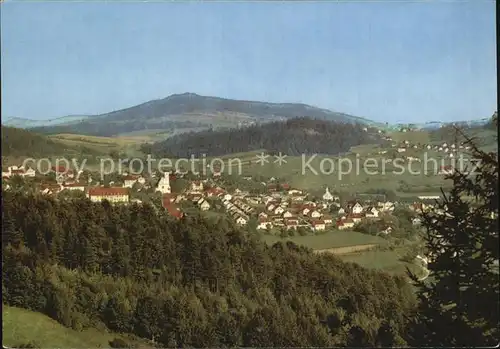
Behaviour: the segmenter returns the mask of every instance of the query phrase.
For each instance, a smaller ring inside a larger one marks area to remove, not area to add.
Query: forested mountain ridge
[[[265,149],[270,152],[281,152],[288,155],[309,154],[336,154],[348,151],[352,146],[369,143],[378,143],[382,141],[377,133],[369,132],[365,125],[335,122],[306,118],[296,118],[291,120],[274,122],[237,129],[223,130],[211,130],[174,136],[166,140],[153,144],[150,149],[143,149],[147,152],[150,150],[153,154],[182,157],[197,156],[204,154],[208,156],[218,156],[233,153],[245,152],[254,150]]]
[[[106,327],[115,332],[128,333],[149,339],[164,347],[235,347],[289,346],[404,345],[405,315],[414,307],[414,296],[405,280],[342,261],[331,255],[318,255],[307,249],[290,243],[267,246],[225,220],[211,221],[194,216],[177,221],[162,213],[157,215],[150,205],[111,206],[106,202],[97,204],[85,199],[65,201],[13,192],[2,192],[3,214],[2,236],[3,244],[3,303],[45,313],[65,325],[79,329],[91,326]]]
[[[40,157],[48,157],[56,155],[65,155],[69,153],[84,153],[91,154],[95,152],[85,147],[70,147],[60,142],[55,141],[43,135],[27,130],[5,126],[1,126],[1,152],[3,157],[7,157],[11,156],[15,157],[19,156]]]
[[[193,93],[186,93],[172,95],[163,99],[150,101],[136,106],[107,113],[88,117],[85,120],[68,125],[36,127],[37,132],[52,134],[59,133],[74,133],[99,136],[114,136],[121,133],[151,129],[206,128],[222,126],[227,127],[232,127],[244,124],[260,123],[305,116],[320,119],[355,123],[355,122],[371,124],[370,120],[346,114],[297,103],[276,103],[236,100],[214,97],[201,96]]]

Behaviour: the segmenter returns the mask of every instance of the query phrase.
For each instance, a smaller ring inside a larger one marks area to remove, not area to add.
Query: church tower
[[[328,187],[326,187],[325,194],[323,196],[323,200],[328,201],[333,201],[334,197],[333,196],[329,191]]]
[[[159,191],[163,194],[167,194],[171,193],[171,189],[169,180],[170,172],[165,172],[164,175],[165,176],[161,178],[157,186],[156,192],[157,191]]]

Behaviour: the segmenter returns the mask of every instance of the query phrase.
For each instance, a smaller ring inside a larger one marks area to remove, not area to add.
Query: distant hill
[[[151,149],[143,149],[144,152],[151,152],[156,155],[166,156],[185,157],[195,156],[200,157],[204,154],[208,156],[218,156],[231,153],[245,152],[254,150],[265,149],[270,152],[281,152],[288,155],[309,154],[336,154],[348,151],[352,146],[369,143],[377,143],[382,141],[374,129],[367,129],[364,125],[345,122],[336,122],[306,118],[297,118],[289,120],[273,122],[239,129],[225,130],[211,130],[174,136],[152,145],[146,145]]]
[[[70,124],[36,127],[35,131],[48,134],[63,133],[74,133],[98,136],[111,136],[144,130],[175,130],[182,129],[187,131],[191,129],[230,128],[299,117],[308,117],[317,119],[355,123],[374,124],[370,120],[346,114],[297,103],[273,103],[227,99],[215,97],[202,96],[190,93],[172,95],[163,99],[150,101],[133,107],[85,118],[84,120]]]
[[[73,123],[82,121],[90,117],[92,117],[88,115],[71,115],[48,120],[36,120],[24,118],[16,117],[9,118],[3,121],[1,125],[21,128],[30,128],[48,126],[56,126],[65,125]]]
[[[467,127],[480,127],[486,125],[490,120],[490,118],[483,118],[481,119],[469,120],[463,121],[445,122],[435,121],[431,121],[423,123],[413,124],[398,124],[397,127],[407,127],[411,125],[414,128],[426,130],[434,130],[443,127],[455,125],[459,125]]]
[[[47,157],[57,155],[80,154],[94,154],[94,151],[86,147],[72,146],[67,145],[61,142],[55,141],[43,135],[35,133],[31,131],[7,126],[2,126],[1,131],[1,144],[2,148],[1,153],[2,157]]]

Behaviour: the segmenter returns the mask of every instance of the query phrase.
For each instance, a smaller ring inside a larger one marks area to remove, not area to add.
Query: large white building
[[[163,177],[162,177],[158,183],[156,190],[156,191],[160,191],[163,194],[167,194],[171,193],[171,189],[170,182],[169,183],[170,177],[169,179],[170,174],[169,172],[165,172]]]
[[[333,201],[334,199],[333,195],[330,193],[328,187],[327,187],[325,191],[325,194],[323,196],[323,200],[328,201]]]

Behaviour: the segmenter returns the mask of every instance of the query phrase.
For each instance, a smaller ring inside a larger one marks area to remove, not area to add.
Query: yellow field
[[[74,134],[58,134],[56,135],[50,135],[49,138],[65,144],[69,146],[82,146],[104,154],[109,154],[111,151],[124,152],[131,155],[131,156],[136,155],[141,144],[147,143],[151,141],[150,137],[144,136],[112,137],[103,137]]]
[[[146,136],[138,136],[116,137],[107,137],[91,136],[75,134],[57,134],[55,135],[50,135],[49,138],[50,138],[65,142],[69,142],[85,144],[94,144],[116,146],[123,146],[132,144],[136,144],[145,143],[151,140]]]

